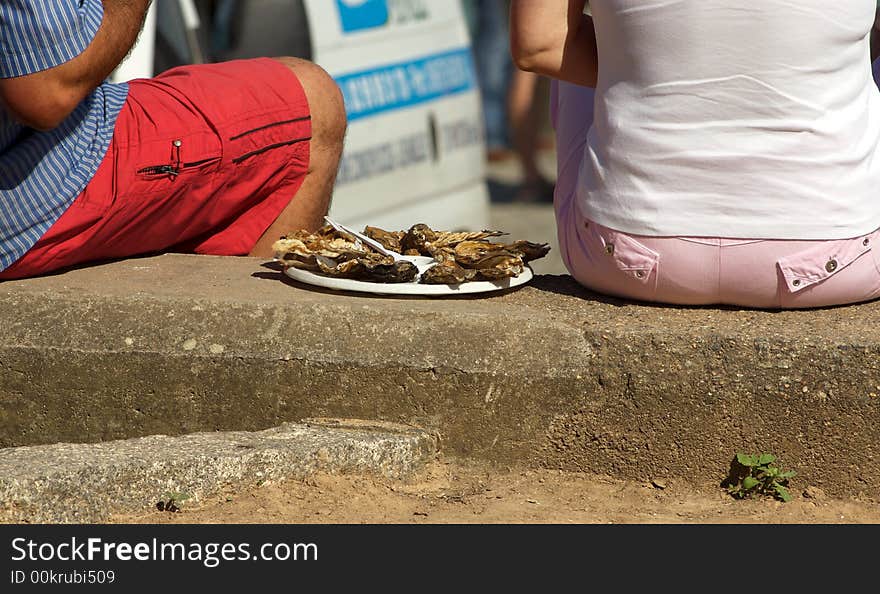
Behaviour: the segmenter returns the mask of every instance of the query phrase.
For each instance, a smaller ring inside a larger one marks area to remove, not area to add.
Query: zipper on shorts
[[[172,151],[171,162],[167,164],[148,166],[137,170],[137,173],[143,175],[167,175],[174,180],[184,169],[193,168],[219,159],[219,157],[213,157],[191,162],[181,162],[181,149],[183,144],[181,140],[174,140],[172,143]]]
[[[157,175],[166,174],[172,177],[176,177],[180,172],[179,170],[170,165],[158,165],[156,166],[151,166],[143,168],[137,171],[138,174],[149,175]]]

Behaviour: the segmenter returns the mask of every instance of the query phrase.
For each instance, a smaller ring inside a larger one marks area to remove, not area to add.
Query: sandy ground
[[[310,481],[268,485],[246,492],[231,492],[197,506],[184,504],[177,514],[155,510],[141,515],[114,517],[110,523],[281,524],[584,524],[871,524],[880,523],[879,502],[831,500],[814,488],[805,496],[805,485],[791,484],[795,500],[785,504],[771,500],[736,501],[719,489],[709,487],[700,489],[670,481],[653,484],[634,483],[605,477],[546,470],[526,471],[488,469],[484,467],[450,461],[436,461],[418,479],[405,483],[358,476],[318,476]]]

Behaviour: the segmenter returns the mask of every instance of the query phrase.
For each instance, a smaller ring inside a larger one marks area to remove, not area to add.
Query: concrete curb
[[[421,427],[442,435],[444,453],[506,465],[540,466],[605,474],[637,480],[672,478],[717,487],[737,451],[774,453],[785,467],[798,472],[797,484],[818,486],[831,496],[879,496],[880,482],[880,302],[828,310],[779,312],[649,306],[595,296],[566,276],[540,276],[516,291],[470,298],[404,299],[324,292],[293,284],[255,259],[167,255],[93,267],[49,277],[0,285],[0,446],[113,440],[158,434],[177,435],[203,431],[255,431],[311,417],[378,419]]]
[[[203,433],[177,437],[157,436],[89,445],[64,444],[0,449],[0,519],[11,522],[50,523],[91,523],[104,521],[113,513],[134,513],[146,511],[176,494],[184,494],[185,502],[178,496],[178,504],[192,504],[224,492],[292,479],[302,480],[317,472],[369,474],[394,479],[411,478],[436,452],[436,439],[427,432],[387,423],[367,423],[352,421],[316,420],[307,424],[290,424],[260,432]]]

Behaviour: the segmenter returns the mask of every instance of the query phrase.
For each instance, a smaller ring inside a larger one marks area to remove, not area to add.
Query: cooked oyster
[[[519,254],[509,251],[505,245],[482,241],[466,241],[458,244],[454,249],[456,262],[467,268],[471,268],[480,269],[492,266],[494,261],[499,258],[520,258]]]
[[[385,283],[401,283],[412,282],[419,272],[415,265],[407,261],[396,261],[392,258],[376,254],[365,257],[338,262],[318,255],[317,262],[321,273],[334,277]]]
[[[298,239],[303,241],[312,240],[319,238],[334,238],[341,237],[339,233],[334,228],[329,225],[324,225],[315,232],[314,233],[304,230],[298,230],[287,233],[282,239]]]
[[[401,242],[405,234],[403,231],[392,232],[386,231],[377,227],[366,226],[364,232],[364,234],[382,244],[385,248],[398,253],[403,253]]]
[[[417,224],[412,227],[406,232],[401,241],[402,253],[406,255],[429,255],[426,244],[436,238],[436,233],[428,226],[424,224]]]
[[[314,270],[318,268],[315,258],[321,256],[341,261],[367,256],[368,252],[362,246],[358,246],[340,238],[334,239],[314,237],[305,239],[284,238],[275,243],[273,247],[276,254],[276,258],[284,264],[292,265],[302,269]]]
[[[453,260],[434,265],[421,275],[420,282],[424,284],[459,284],[473,280],[477,276],[478,271],[461,267]]]
[[[483,241],[469,241],[458,244],[455,248],[455,257],[458,264],[466,268],[479,270],[481,279],[492,280],[517,276],[523,272],[524,266],[522,256],[507,249],[507,246]]]
[[[549,244],[541,244],[520,240],[506,246],[508,250],[521,256],[524,262],[528,262],[542,258],[548,254],[551,249]]]
[[[481,280],[493,281],[517,277],[524,271],[524,264],[519,256],[512,256],[508,257],[498,257],[493,259],[483,268],[477,270],[477,278]]]
[[[285,237],[276,242],[273,247],[277,259],[285,266],[291,266],[302,269],[313,271],[317,271],[318,267],[316,256],[301,240]]]
[[[425,224],[417,224],[404,233],[400,240],[401,253],[408,255],[416,255],[433,256],[433,251],[440,248],[453,247],[462,242],[469,241],[478,241],[507,234],[503,232],[487,230],[476,232],[457,232],[435,231]]]
[[[450,247],[434,248],[432,247],[429,251],[429,256],[439,263],[455,263],[455,253],[454,249]]]

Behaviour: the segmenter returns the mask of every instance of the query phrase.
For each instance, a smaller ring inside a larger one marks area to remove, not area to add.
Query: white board
[[[313,48],[313,59],[337,80],[345,96],[350,123],[330,215],[343,223],[359,228],[367,224],[400,230],[420,221],[441,229],[474,229],[488,226],[489,199],[485,181],[484,142],[480,99],[465,21],[459,2],[448,0],[305,0]]]

